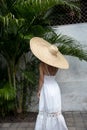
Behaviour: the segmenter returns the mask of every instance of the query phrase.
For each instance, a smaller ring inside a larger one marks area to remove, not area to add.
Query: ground
[[[19,113],[11,114],[6,115],[8,116],[2,117],[0,115],[0,123],[11,122],[35,122],[37,115],[37,113],[35,112],[26,112],[28,113],[24,113],[18,114]]]

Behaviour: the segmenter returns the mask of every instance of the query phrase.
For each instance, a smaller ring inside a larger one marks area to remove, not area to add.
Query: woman
[[[58,50],[56,46],[52,45],[51,45],[46,41],[43,39],[35,37],[36,38],[31,39],[30,44],[31,49],[33,53],[36,57],[42,61],[40,64],[39,69],[40,73],[39,84],[38,91],[37,95],[39,99],[39,111],[36,122],[35,129],[36,130],[68,130],[68,129],[65,122],[64,118],[61,112],[61,96],[60,89],[57,82],[55,78],[55,76],[57,72],[58,68],[62,68],[65,69],[69,67],[69,66],[66,60],[63,56]],[[43,53],[42,50],[45,50]]]
[[[40,94],[42,86],[43,86],[44,80],[44,76],[52,76],[50,75],[55,76],[58,69],[58,68],[50,66],[43,62],[41,62],[39,66],[39,70],[40,74],[39,81],[38,91],[37,94],[38,98],[40,98]]]

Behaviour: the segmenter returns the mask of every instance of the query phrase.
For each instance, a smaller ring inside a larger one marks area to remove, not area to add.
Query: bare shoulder
[[[39,67],[43,68],[41,67],[43,67],[43,63],[41,62],[40,61]]]
[[[40,70],[43,70],[44,66],[44,63],[42,62],[40,62],[39,67]]]
[[[55,75],[58,70],[59,69],[52,66],[46,64],[42,62],[40,62],[39,66],[39,70],[42,72],[44,73],[42,74],[49,75],[50,72],[50,75]]]

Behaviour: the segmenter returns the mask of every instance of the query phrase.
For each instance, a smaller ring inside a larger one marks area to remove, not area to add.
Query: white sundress
[[[47,75],[45,75],[44,78],[44,83],[41,90],[39,102],[39,114],[38,112],[35,128],[35,130],[68,130],[68,129],[65,122],[64,118],[61,112],[61,96],[60,89],[57,82],[55,78],[55,76]]]

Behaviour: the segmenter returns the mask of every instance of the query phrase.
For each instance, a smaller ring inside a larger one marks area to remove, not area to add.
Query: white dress
[[[44,83],[42,87],[40,96],[39,105],[39,114],[38,112],[35,128],[35,130],[68,130],[68,129],[65,122],[64,118],[61,112],[61,96],[60,89],[56,80],[55,81],[55,76],[48,75],[50,76],[45,75],[44,78]]]

